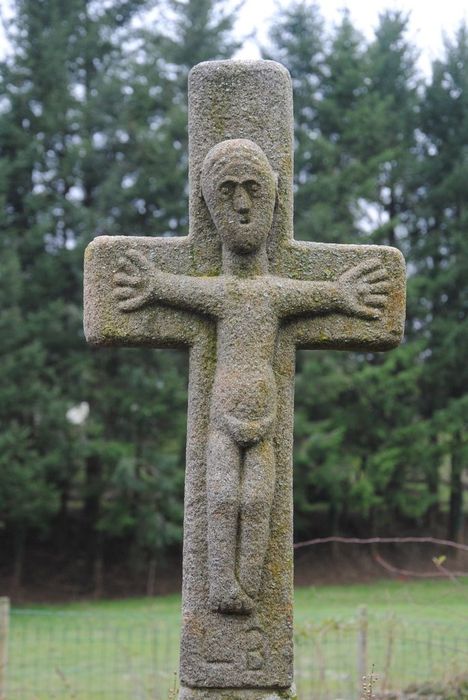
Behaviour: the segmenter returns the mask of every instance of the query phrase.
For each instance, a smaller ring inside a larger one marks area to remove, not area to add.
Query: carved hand
[[[114,296],[117,300],[119,310],[124,312],[136,310],[151,300],[153,292],[153,285],[152,280],[154,273],[152,264],[148,260],[142,253],[136,250],[130,250],[118,259],[119,270],[114,276]]]
[[[390,287],[387,272],[378,259],[373,259],[361,263],[343,273],[338,280],[339,290],[341,301],[340,305],[343,312],[368,320],[376,320],[380,318],[382,308],[386,305],[388,291]]]

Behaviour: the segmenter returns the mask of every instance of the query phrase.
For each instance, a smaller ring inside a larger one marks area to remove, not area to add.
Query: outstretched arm
[[[218,316],[221,312],[222,298],[222,284],[219,278],[206,278],[162,272],[142,253],[134,249],[129,251],[119,259],[119,270],[114,276],[114,296],[117,300],[119,309],[124,312],[132,311],[149,304],[161,303],[183,309],[198,311],[205,314]]]
[[[325,281],[301,281],[284,278],[274,282],[277,290],[277,300],[280,316],[284,317],[310,314],[320,315],[334,313],[340,313],[369,320],[376,320],[380,318],[382,309],[385,305],[389,288],[388,274],[378,259],[372,259],[361,263],[343,273],[337,280],[331,282]]]

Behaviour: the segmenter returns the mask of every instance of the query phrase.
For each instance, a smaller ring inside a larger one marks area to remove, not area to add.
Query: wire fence
[[[5,644],[6,630],[0,631],[0,700],[106,700],[112,698],[135,700],[166,700],[176,695],[179,642],[179,629],[171,621],[152,619],[143,613],[117,614],[12,609],[9,616],[8,651]],[[368,616],[364,607],[351,618],[315,624],[306,620],[296,625],[295,677],[298,695],[302,700],[356,700],[360,697],[363,677],[375,674],[379,697],[392,697],[389,691],[400,691],[411,686],[421,688],[427,684],[443,686],[468,673],[468,631],[465,626],[421,623],[417,627],[393,616]]]
[[[387,697],[393,693],[413,689],[413,694],[418,697],[418,689],[427,700],[428,693],[435,700],[438,689],[448,687],[468,674],[468,630],[464,627],[422,623],[417,627],[393,616],[379,617],[368,617],[362,613],[351,620],[331,620],[321,626],[310,624],[296,631],[295,677],[299,697],[309,700],[355,700],[361,696],[364,678],[374,678],[376,697]]]

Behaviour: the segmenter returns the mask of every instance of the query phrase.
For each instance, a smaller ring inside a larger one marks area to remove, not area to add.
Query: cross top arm
[[[193,345],[206,326],[209,313],[216,311],[216,269],[198,268],[194,261],[193,245],[188,237],[178,238],[116,236],[98,236],[88,246],[85,252],[84,283],[84,334],[91,345],[102,346],[184,347]]]
[[[219,316],[223,309],[223,286],[219,277],[202,277],[165,272],[159,269],[156,263],[152,261],[150,256],[146,255],[135,249],[131,249],[119,259],[119,272],[115,274],[114,279],[115,286],[114,293],[119,310],[123,312],[134,311],[148,304],[166,304],[175,308],[198,312],[206,315]]]
[[[404,328],[406,297],[406,272],[403,256],[397,248],[387,246],[326,244],[292,241],[283,247],[276,269],[285,281],[283,285],[283,292],[279,297],[280,312],[285,322],[289,322],[290,336],[298,347],[362,350],[391,350],[401,342]]]

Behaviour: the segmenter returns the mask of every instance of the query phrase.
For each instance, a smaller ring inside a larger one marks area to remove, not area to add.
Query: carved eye
[[[254,180],[250,180],[245,183],[246,188],[251,197],[256,197],[260,196],[261,192],[261,184]]]
[[[219,189],[220,194],[225,198],[227,198],[231,196],[234,188],[234,183],[231,181],[225,181],[220,184]]]

